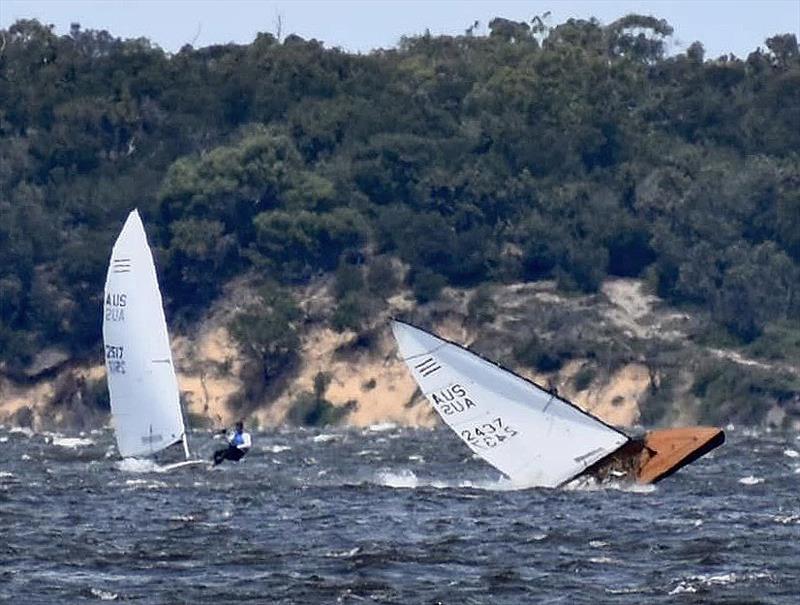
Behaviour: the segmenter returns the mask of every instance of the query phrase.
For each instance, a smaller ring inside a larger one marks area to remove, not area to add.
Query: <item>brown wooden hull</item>
[[[694,461],[724,443],[725,439],[724,433],[721,429],[713,427],[686,427],[651,431],[646,434],[644,440],[645,448],[641,455],[636,480],[641,483],[654,483],[670,475],[686,465]]]
[[[713,427],[687,427],[649,431],[641,438],[632,440],[615,452],[588,468],[581,476],[590,476],[600,481],[611,479],[635,481],[644,484],[657,482],[697,459],[724,443],[725,438],[723,430]]]

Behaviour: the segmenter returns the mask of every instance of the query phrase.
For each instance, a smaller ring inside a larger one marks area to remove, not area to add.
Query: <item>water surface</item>
[[[790,433],[729,432],[726,445],[654,487],[543,489],[515,490],[492,469],[474,458],[448,429],[422,430],[384,426],[371,429],[289,430],[254,434],[255,447],[245,461],[210,470],[201,466],[164,473],[151,461],[117,460],[110,430],[81,435],[36,434],[0,427],[0,601],[32,603],[76,603],[112,600],[145,604],[166,603],[520,603],[563,604],[754,603],[796,605],[800,589],[800,438]],[[206,458],[220,445],[209,433],[194,432],[191,447]]]

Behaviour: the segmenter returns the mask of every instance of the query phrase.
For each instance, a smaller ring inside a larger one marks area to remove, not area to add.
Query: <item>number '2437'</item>
[[[518,434],[516,430],[511,427],[504,424],[501,418],[497,417],[492,421],[477,426],[471,429],[466,429],[461,431],[461,437],[471,445],[478,448],[492,448],[497,446],[506,440]]]

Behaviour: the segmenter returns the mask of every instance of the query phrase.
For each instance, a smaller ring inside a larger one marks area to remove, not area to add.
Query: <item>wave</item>
[[[750,582],[761,579],[771,579],[771,575],[766,572],[757,572],[741,574],[739,573],[732,572],[712,575],[695,575],[677,580],[676,586],[667,594],[671,595],[696,593],[699,589],[714,586],[726,586],[740,582]]]
[[[125,485],[133,488],[142,487],[146,489],[162,489],[168,487],[168,485],[162,481],[158,481],[143,479],[129,479],[125,481]]]
[[[750,476],[743,477],[738,480],[738,484],[739,483],[743,485],[748,485],[750,486],[759,484],[764,482],[764,478],[760,477],[756,477],[752,475],[748,475]]]
[[[315,443],[324,443],[336,440],[340,438],[340,435],[334,434],[323,433],[313,437],[312,440]]]
[[[332,558],[341,558],[348,559],[353,557],[361,551],[360,547],[355,547],[349,550],[337,551],[329,551],[324,554],[325,557]]]
[[[419,478],[412,470],[402,469],[398,471],[384,470],[376,472],[372,483],[386,487],[405,489],[427,488],[444,489],[473,489],[489,491],[512,491],[529,488],[531,486],[519,486],[504,478],[483,480],[479,481],[463,480],[458,482],[441,480],[430,478]]]
[[[397,428],[398,424],[391,422],[383,422],[368,426],[364,432],[383,432],[393,430]]]
[[[440,489],[472,489],[490,491],[521,491],[531,489],[539,489],[543,487],[538,485],[516,483],[504,477],[498,479],[449,481],[432,478],[420,478],[411,469],[391,470],[384,469],[376,472],[373,478],[370,482],[381,486],[399,489],[431,488]],[[655,492],[657,487],[651,484],[642,484],[627,482],[610,482],[598,483],[592,480],[578,482],[574,481],[561,488],[567,491],[585,491],[589,492],[609,490],[614,490],[632,493],[647,494]]]
[[[91,594],[99,599],[104,601],[117,600],[119,594],[97,588],[91,588]]]
[[[648,494],[657,491],[657,486],[653,484],[643,484],[630,481],[611,480],[600,482],[593,478],[587,477],[581,477],[564,485],[563,489],[567,491],[574,491],[589,492],[611,490],[620,491],[629,493]]]
[[[50,443],[55,446],[70,449],[74,449],[94,445],[94,441],[88,438],[80,437],[65,437],[58,435],[52,435]]]

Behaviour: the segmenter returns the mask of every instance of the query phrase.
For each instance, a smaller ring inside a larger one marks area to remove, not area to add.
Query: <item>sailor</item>
[[[226,460],[237,461],[244,457],[252,446],[252,442],[251,435],[244,430],[243,421],[237,421],[234,431],[230,435],[228,439],[228,446],[215,452],[213,458],[215,466]]]

